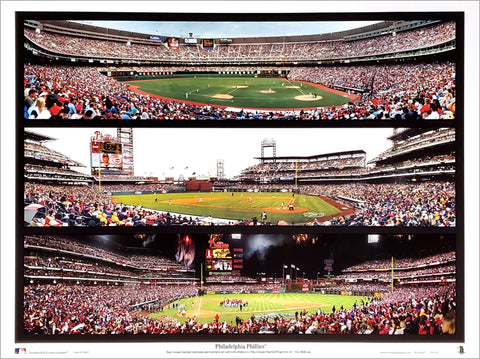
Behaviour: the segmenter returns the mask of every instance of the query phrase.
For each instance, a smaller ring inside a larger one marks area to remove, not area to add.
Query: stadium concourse
[[[23,331],[26,336],[72,335],[197,334],[275,334],[284,335],[307,334],[333,334],[354,335],[358,334],[387,335],[436,335],[455,334],[456,298],[455,278],[448,278],[443,265],[455,262],[455,252],[439,252],[427,256],[411,258],[399,258],[395,270],[395,286],[392,292],[387,280],[358,279],[357,283],[352,282],[358,270],[377,272],[388,271],[391,265],[388,259],[362,262],[344,269],[342,277],[312,281],[312,287],[330,294],[347,292],[353,294],[361,291],[363,297],[349,309],[339,305],[332,308],[320,308],[308,311],[299,309],[296,314],[258,315],[234,323],[223,320],[202,323],[194,316],[179,319],[163,315],[161,319],[152,319],[149,314],[161,312],[183,298],[202,299],[198,278],[178,260],[156,255],[143,248],[141,255],[132,253],[134,243],[130,240],[127,251],[122,251],[119,246],[109,249],[105,242],[81,240],[64,236],[26,236],[24,242],[24,300]],[[203,292],[210,291],[228,292],[240,299],[244,293],[279,289],[284,285],[281,280],[264,283],[261,279],[238,276],[209,276]],[[410,281],[396,279],[410,277]],[[236,282],[226,284],[233,278]]]
[[[456,46],[456,25],[455,21],[385,22],[373,28],[364,28],[365,33],[352,32],[294,37],[284,36],[281,44],[276,38],[234,39],[232,43],[224,44],[216,38],[214,48],[206,49],[199,44],[192,45],[181,42],[173,51],[166,45],[132,33],[115,35],[106,33],[94,34],[99,31],[96,27],[73,28],[73,23],[59,21],[53,25],[48,22],[24,21],[25,50],[28,55],[24,65],[24,119],[76,119],[207,120],[266,119],[291,120],[387,120],[455,119],[456,86],[455,82],[456,64],[451,60]],[[284,110],[255,109],[243,110],[163,98],[133,91],[115,78],[174,78],[179,74],[223,73],[234,74],[249,73],[253,75],[262,72],[281,73],[284,79],[306,81],[346,94],[355,94],[355,101],[339,106]],[[49,59],[49,65],[44,64],[43,57]],[[321,65],[323,60],[334,65]],[[416,57],[421,55],[423,59],[420,63]]]

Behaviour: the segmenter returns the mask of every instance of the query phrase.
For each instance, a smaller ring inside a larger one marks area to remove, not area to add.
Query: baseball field
[[[329,106],[339,106],[351,101],[347,94],[311,83],[295,81],[279,78],[230,77],[191,75],[191,77],[181,77],[134,81],[128,81],[130,90],[171,100],[201,104],[209,104],[221,107],[230,107],[252,109],[292,109],[313,108]]]
[[[342,208],[317,196],[313,196],[278,192],[259,193],[239,192],[185,192],[181,193],[149,194],[117,195],[111,197],[118,203],[132,205],[140,205],[146,208],[193,216],[211,217],[232,220],[252,220],[254,216],[261,222],[263,211],[267,215],[266,222],[275,223],[282,221],[292,224],[298,224],[313,221],[316,217],[319,221],[342,212]]]
[[[196,317],[199,323],[208,323],[214,321],[217,313],[219,316],[219,321],[225,321],[234,323],[237,315],[244,320],[250,318],[252,314],[256,317],[269,315],[273,316],[276,315],[294,316],[295,312],[299,313],[304,310],[311,314],[316,313],[319,308],[324,312],[331,313],[333,305],[338,310],[343,305],[344,310],[352,308],[356,298],[359,305],[361,297],[338,295],[333,295],[310,293],[279,293],[277,294],[267,293],[265,294],[209,294],[202,296],[182,299],[174,303],[180,305],[180,314],[178,307],[168,306],[163,307],[163,312],[151,313],[150,317],[157,319],[173,318],[179,320]],[[221,306],[221,302],[227,300],[242,300],[242,304],[249,303],[242,308]],[[185,307],[185,314],[181,313]]]

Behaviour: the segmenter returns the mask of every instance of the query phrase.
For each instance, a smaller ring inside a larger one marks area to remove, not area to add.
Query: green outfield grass
[[[177,99],[183,101],[190,101],[221,106],[229,106],[245,108],[280,109],[298,109],[305,108],[343,105],[350,100],[346,97],[326,91],[305,83],[274,78],[236,77],[238,78],[220,77],[215,76],[209,77],[193,76],[189,78],[179,78],[133,81],[126,81],[131,85],[138,86],[140,90],[152,94]],[[311,93],[318,95],[315,99],[306,101],[295,98],[300,95],[307,95]],[[219,95],[228,95],[227,98],[214,98]]]
[[[276,223],[281,220],[291,224],[308,222],[321,217],[339,213],[338,209],[316,196],[297,195],[293,197],[291,193],[237,193],[228,192],[194,193],[186,193],[149,194],[135,195],[115,195],[111,197],[118,202],[131,205],[140,205],[146,208],[172,212],[195,216],[200,216],[236,220],[251,220],[255,215],[260,222],[264,210],[267,215],[267,222]],[[294,200],[294,211],[288,210],[288,202]]]
[[[156,319],[164,318],[165,316],[179,320],[196,317],[199,323],[206,323],[213,322],[217,313],[221,322],[225,321],[235,323],[235,319],[237,315],[244,320],[250,318],[252,314],[256,317],[267,314],[292,314],[306,310],[309,314],[316,313],[319,308],[326,313],[331,313],[334,304],[338,311],[343,304],[343,309],[348,309],[352,308],[356,298],[359,304],[361,297],[336,295],[329,295],[309,293],[288,293],[272,294],[268,294],[212,294],[199,297],[187,298],[180,300],[180,304],[184,305],[186,310],[185,317],[181,314],[178,314],[178,309],[165,307],[163,312],[152,313],[150,316]],[[243,303],[248,301],[248,305],[242,309],[231,307],[227,308],[220,305],[220,302],[226,299],[242,299]]]

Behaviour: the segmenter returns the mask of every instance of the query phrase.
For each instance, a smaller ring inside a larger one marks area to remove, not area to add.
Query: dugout
[[[185,183],[185,189],[187,192],[190,191],[194,191],[211,192],[212,190],[212,184],[210,181],[206,180],[199,180],[193,179],[186,182]]]

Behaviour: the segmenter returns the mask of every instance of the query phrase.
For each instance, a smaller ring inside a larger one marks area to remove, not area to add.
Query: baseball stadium
[[[320,152],[327,144],[312,142],[315,152],[301,155],[280,155],[275,139],[264,138],[259,144],[251,143],[260,150],[246,147],[246,140],[230,137],[228,129],[223,136],[231,148],[243,148],[242,153],[236,152],[225,159],[214,158],[219,154],[214,138],[218,139],[219,132],[200,134],[197,144],[188,140],[189,146],[175,150],[179,172],[172,167],[155,175],[139,175],[135,169],[140,160],[147,159],[145,166],[152,169],[152,151],[148,144],[158,138],[157,131],[165,136],[167,130],[149,129],[145,131],[150,137],[138,137],[138,141],[145,142],[144,150],[134,150],[134,136],[140,136],[142,130],[129,128],[116,128],[113,134],[106,134],[92,128],[83,130],[88,137],[84,141],[73,142],[64,130],[61,149],[72,149],[76,159],[81,148],[88,149],[85,157],[90,163],[86,165],[52,148],[57,139],[48,135],[49,129],[24,130],[24,222],[26,226],[68,227],[77,226],[161,226],[179,225],[196,226],[214,225],[237,226],[273,225],[314,226],[381,226],[452,227],[456,226],[455,189],[455,128],[409,128],[382,131],[387,147],[368,155],[362,148],[338,152]],[[158,152],[162,154],[156,162],[167,168],[171,163],[163,153],[179,142],[173,138],[173,145],[159,143]],[[363,133],[374,133],[372,129],[341,129],[341,139],[353,134],[364,144]],[[217,173],[197,172],[192,168],[203,160]],[[318,129],[318,133],[312,133],[313,139],[334,136],[330,129]],[[182,165],[181,151],[194,163],[191,168]],[[226,173],[228,164],[246,163],[238,166],[238,172]],[[290,144],[292,131],[265,131],[285,135]],[[212,143],[213,156],[207,151],[206,142]],[[382,138],[372,137],[369,141],[379,142]],[[223,155],[227,156],[228,148],[224,147]],[[241,154],[252,153],[252,159]],[[292,151],[289,147],[281,153]]]
[[[319,339],[323,333],[350,336],[361,334],[413,335],[423,340],[444,335],[454,337],[456,302],[456,256],[454,236],[429,234],[412,235],[256,234],[140,234],[130,235],[27,235],[24,239],[24,294],[23,337],[28,340],[51,336],[58,337],[124,336],[147,335],[158,340],[170,335],[203,334],[216,340],[223,335],[237,335],[251,339],[260,334],[276,337],[305,335]],[[47,299],[52,296],[57,299],[52,302]]]
[[[376,21],[369,25],[356,27],[352,20],[348,30],[295,36],[282,34],[282,29],[293,20],[288,18],[276,28],[278,36],[237,37],[228,36],[206,37],[194,33],[174,35],[135,32],[135,21],[130,21],[128,31],[100,26],[94,21],[36,20],[34,14],[29,18],[23,15],[23,34],[19,34],[24,60],[24,120],[65,119],[88,120],[92,119],[191,120],[396,120],[455,119],[457,22],[451,19]],[[204,25],[210,28],[217,26],[219,22],[211,21]]]

